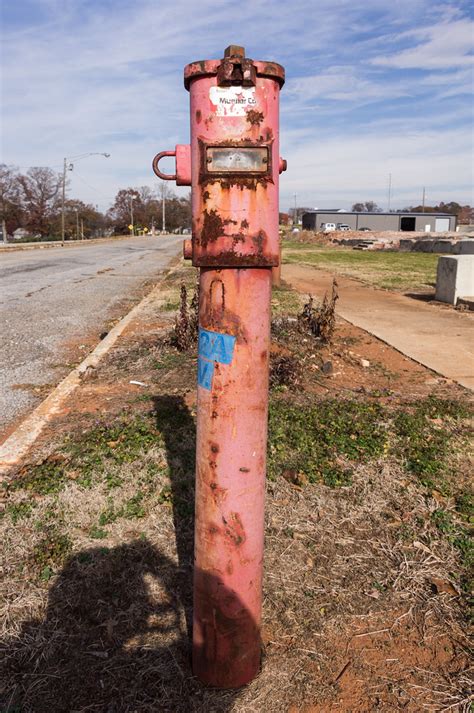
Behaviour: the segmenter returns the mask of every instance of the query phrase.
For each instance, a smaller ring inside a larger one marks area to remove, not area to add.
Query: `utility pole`
[[[130,208],[131,224],[130,222],[131,228],[130,227],[131,233],[131,235],[134,235],[134,224],[133,205],[133,201],[136,197],[132,195],[130,195]]]
[[[390,212],[391,206],[391,189],[392,179],[392,175],[393,174],[389,173],[388,190],[388,212]]]
[[[423,187],[422,204],[422,213],[426,212],[425,211],[425,200],[426,196],[425,191],[425,187]]]
[[[80,221],[81,225],[81,239],[83,240],[85,239],[84,234],[83,220],[82,216]]]
[[[78,210],[79,209],[75,208],[76,218],[76,240],[79,240],[79,215]]]
[[[166,193],[165,186],[164,182],[163,181],[161,186],[162,200],[162,233],[166,233],[166,219],[165,194]]]
[[[62,201],[61,224],[61,245],[64,246],[65,238],[65,193],[66,179],[67,163],[67,159],[68,158],[64,157],[63,169],[62,192]]]
[[[66,182],[66,174],[67,170],[73,171],[73,165],[71,162],[68,166],[68,158],[64,156],[63,163],[62,197],[61,226],[61,243],[64,247],[65,235],[65,204]],[[89,152],[89,153],[77,155],[70,158],[69,160],[77,161],[90,156],[100,155],[109,158],[111,154],[103,152]]]
[[[298,224],[297,215],[297,193],[294,193],[294,214],[293,221],[294,225],[297,225]]]

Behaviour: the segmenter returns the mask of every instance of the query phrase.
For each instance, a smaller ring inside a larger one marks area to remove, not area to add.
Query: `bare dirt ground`
[[[448,306],[437,303],[426,303],[386,290],[376,289],[349,278],[337,275],[339,294],[338,313],[350,321],[382,339],[405,354],[440,374],[474,390],[474,315],[470,312],[459,312]],[[315,269],[309,265],[283,265],[282,275],[296,289],[306,294],[311,293],[321,298],[330,287],[335,273]]]
[[[357,327],[338,318],[333,342],[324,345],[295,321],[304,300],[286,287],[274,291],[271,405],[267,499],[262,671],[256,680],[240,691],[206,690],[191,674],[189,656],[192,562],[195,389],[195,349],[179,353],[170,341],[180,279],[193,286],[195,273],[188,267],[169,281],[169,310],[158,313],[152,308],[130,327],[99,368],[86,375],[83,384],[5,489],[1,535],[3,546],[3,708],[4,712],[121,711],[217,712],[362,713],[376,711],[468,711],[471,699],[467,615],[469,547],[469,468],[467,449],[470,406],[465,390],[416,363]]]

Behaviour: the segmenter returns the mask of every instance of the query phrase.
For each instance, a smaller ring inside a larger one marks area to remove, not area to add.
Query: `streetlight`
[[[133,206],[133,200],[137,197],[133,195],[130,195],[130,213],[131,219],[130,228],[131,234],[133,237],[134,233],[134,225]]]
[[[74,210],[76,214],[76,240],[79,240],[79,213],[78,208],[74,208]]]
[[[64,156],[63,170],[62,193],[62,202],[61,225],[61,243],[64,247],[65,237],[65,199],[66,177],[66,171],[73,171],[73,163],[68,163],[68,161],[78,161],[90,156],[99,155],[109,158],[110,154],[109,153],[93,152],[78,155],[68,158]]]
[[[161,185],[162,205],[162,233],[165,234],[166,230],[166,186],[164,180]]]

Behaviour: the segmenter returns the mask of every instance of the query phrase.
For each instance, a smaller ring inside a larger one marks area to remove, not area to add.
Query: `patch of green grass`
[[[159,307],[159,311],[163,311],[166,312],[171,311],[175,311],[179,308],[180,304],[179,299],[168,299]]]
[[[140,491],[137,494],[125,502],[120,511],[120,516],[129,519],[143,518],[146,514],[146,511],[143,505],[144,494]]]
[[[280,473],[287,470],[304,473],[310,482],[321,481],[330,486],[348,485],[351,481],[351,472],[350,463],[363,462],[383,454],[387,438],[387,434],[383,424],[383,408],[377,404],[365,402],[327,400],[314,405],[297,406],[282,400],[274,400],[270,406],[269,425],[269,477],[273,478]]]
[[[47,461],[32,466],[29,472],[25,475],[11,482],[8,487],[8,490],[24,490],[31,493],[40,495],[53,494],[59,492],[63,489],[66,478],[66,469],[64,463],[53,461]]]
[[[72,549],[72,542],[68,535],[62,532],[56,526],[49,526],[44,529],[43,538],[35,545],[31,554],[31,562],[34,568],[39,570],[39,575],[42,580],[47,581],[53,573],[59,569]]]
[[[394,426],[398,439],[398,443],[395,450],[404,461],[408,471],[418,476],[423,485],[429,488],[435,488],[449,495],[449,486],[447,482],[447,462],[451,449],[453,434],[452,426],[469,416],[470,411],[468,406],[458,401],[430,397],[414,404],[409,404],[406,408],[398,412],[394,420]]]
[[[5,514],[9,514],[13,525],[15,525],[21,520],[30,516],[34,507],[34,502],[30,501],[23,501],[23,502],[6,505]]]
[[[188,354],[183,352],[173,351],[166,351],[161,354],[159,359],[153,361],[152,365],[155,369],[160,370],[166,370],[166,371],[183,366],[187,362],[189,358]]]
[[[384,288],[404,290],[424,288],[435,285],[438,255],[429,253],[370,251],[357,251],[350,248],[320,247],[310,243],[306,244],[295,241],[285,242],[284,261],[288,263],[304,263],[352,277],[358,278],[373,285]]]
[[[68,479],[68,473],[72,471],[76,473],[75,481],[83,487],[90,487],[99,480],[104,479],[110,489],[120,486],[122,482],[113,466],[118,466],[136,461],[143,452],[153,446],[163,445],[163,438],[155,426],[151,417],[142,415],[130,417],[126,414],[108,423],[99,423],[78,436],[75,434],[65,441],[53,458],[37,465],[33,465],[28,473],[10,484],[9,490],[23,490],[40,495],[53,494],[61,491]]]
[[[417,476],[425,487],[437,489],[450,495],[449,474],[449,459],[453,446],[453,438],[463,430],[462,420],[469,416],[470,408],[459,401],[431,398],[407,405],[394,411],[380,404],[364,401],[349,401],[327,400],[314,405],[300,405],[275,397],[270,405],[269,426],[269,477],[273,478],[286,470],[304,474],[310,482],[322,481],[331,486],[350,484],[352,463],[365,462],[390,452],[404,464],[407,470]],[[472,513],[472,503],[464,492],[459,503],[462,507]]]
[[[100,514],[98,520],[98,529],[109,524],[116,522],[119,518],[132,519],[143,518],[146,514],[146,510],[144,506],[145,495],[142,491],[138,491],[136,494],[123,503],[120,507],[116,507],[112,498],[109,498],[107,506]]]
[[[89,532],[89,536],[93,539],[103,539],[107,537],[108,535],[107,531],[101,528],[96,525],[93,525],[90,530]]]
[[[472,492],[463,492],[456,495],[455,501],[456,505],[456,510],[462,518],[470,524],[474,524],[474,498]]]
[[[99,526],[104,526],[111,523],[115,522],[119,516],[114,506],[113,499],[109,498],[107,506],[101,513],[99,516]]]
[[[295,315],[299,312],[301,308],[299,294],[294,290],[286,286],[272,287],[272,298],[271,303],[272,317]]]

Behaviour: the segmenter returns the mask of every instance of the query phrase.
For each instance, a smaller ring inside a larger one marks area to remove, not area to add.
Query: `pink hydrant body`
[[[191,146],[177,146],[175,152],[163,152],[155,157],[154,170],[162,178],[175,179],[179,185],[192,185],[192,242],[184,251],[200,269],[196,482],[193,661],[193,672],[206,684],[221,687],[238,687],[250,681],[259,671],[261,651],[261,619],[268,398],[268,375],[270,340],[270,307],[272,268],[279,266],[278,203],[278,174],[287,167],[279,155],[279,93],[284,81],[284,70],[279,64],[249,60],[242,47],[230,46],[222,59],[191,63],[185,69],[185,86],[190,90]],[[176,154],[176,176],[165,176],[157,167],[162,155]]]

